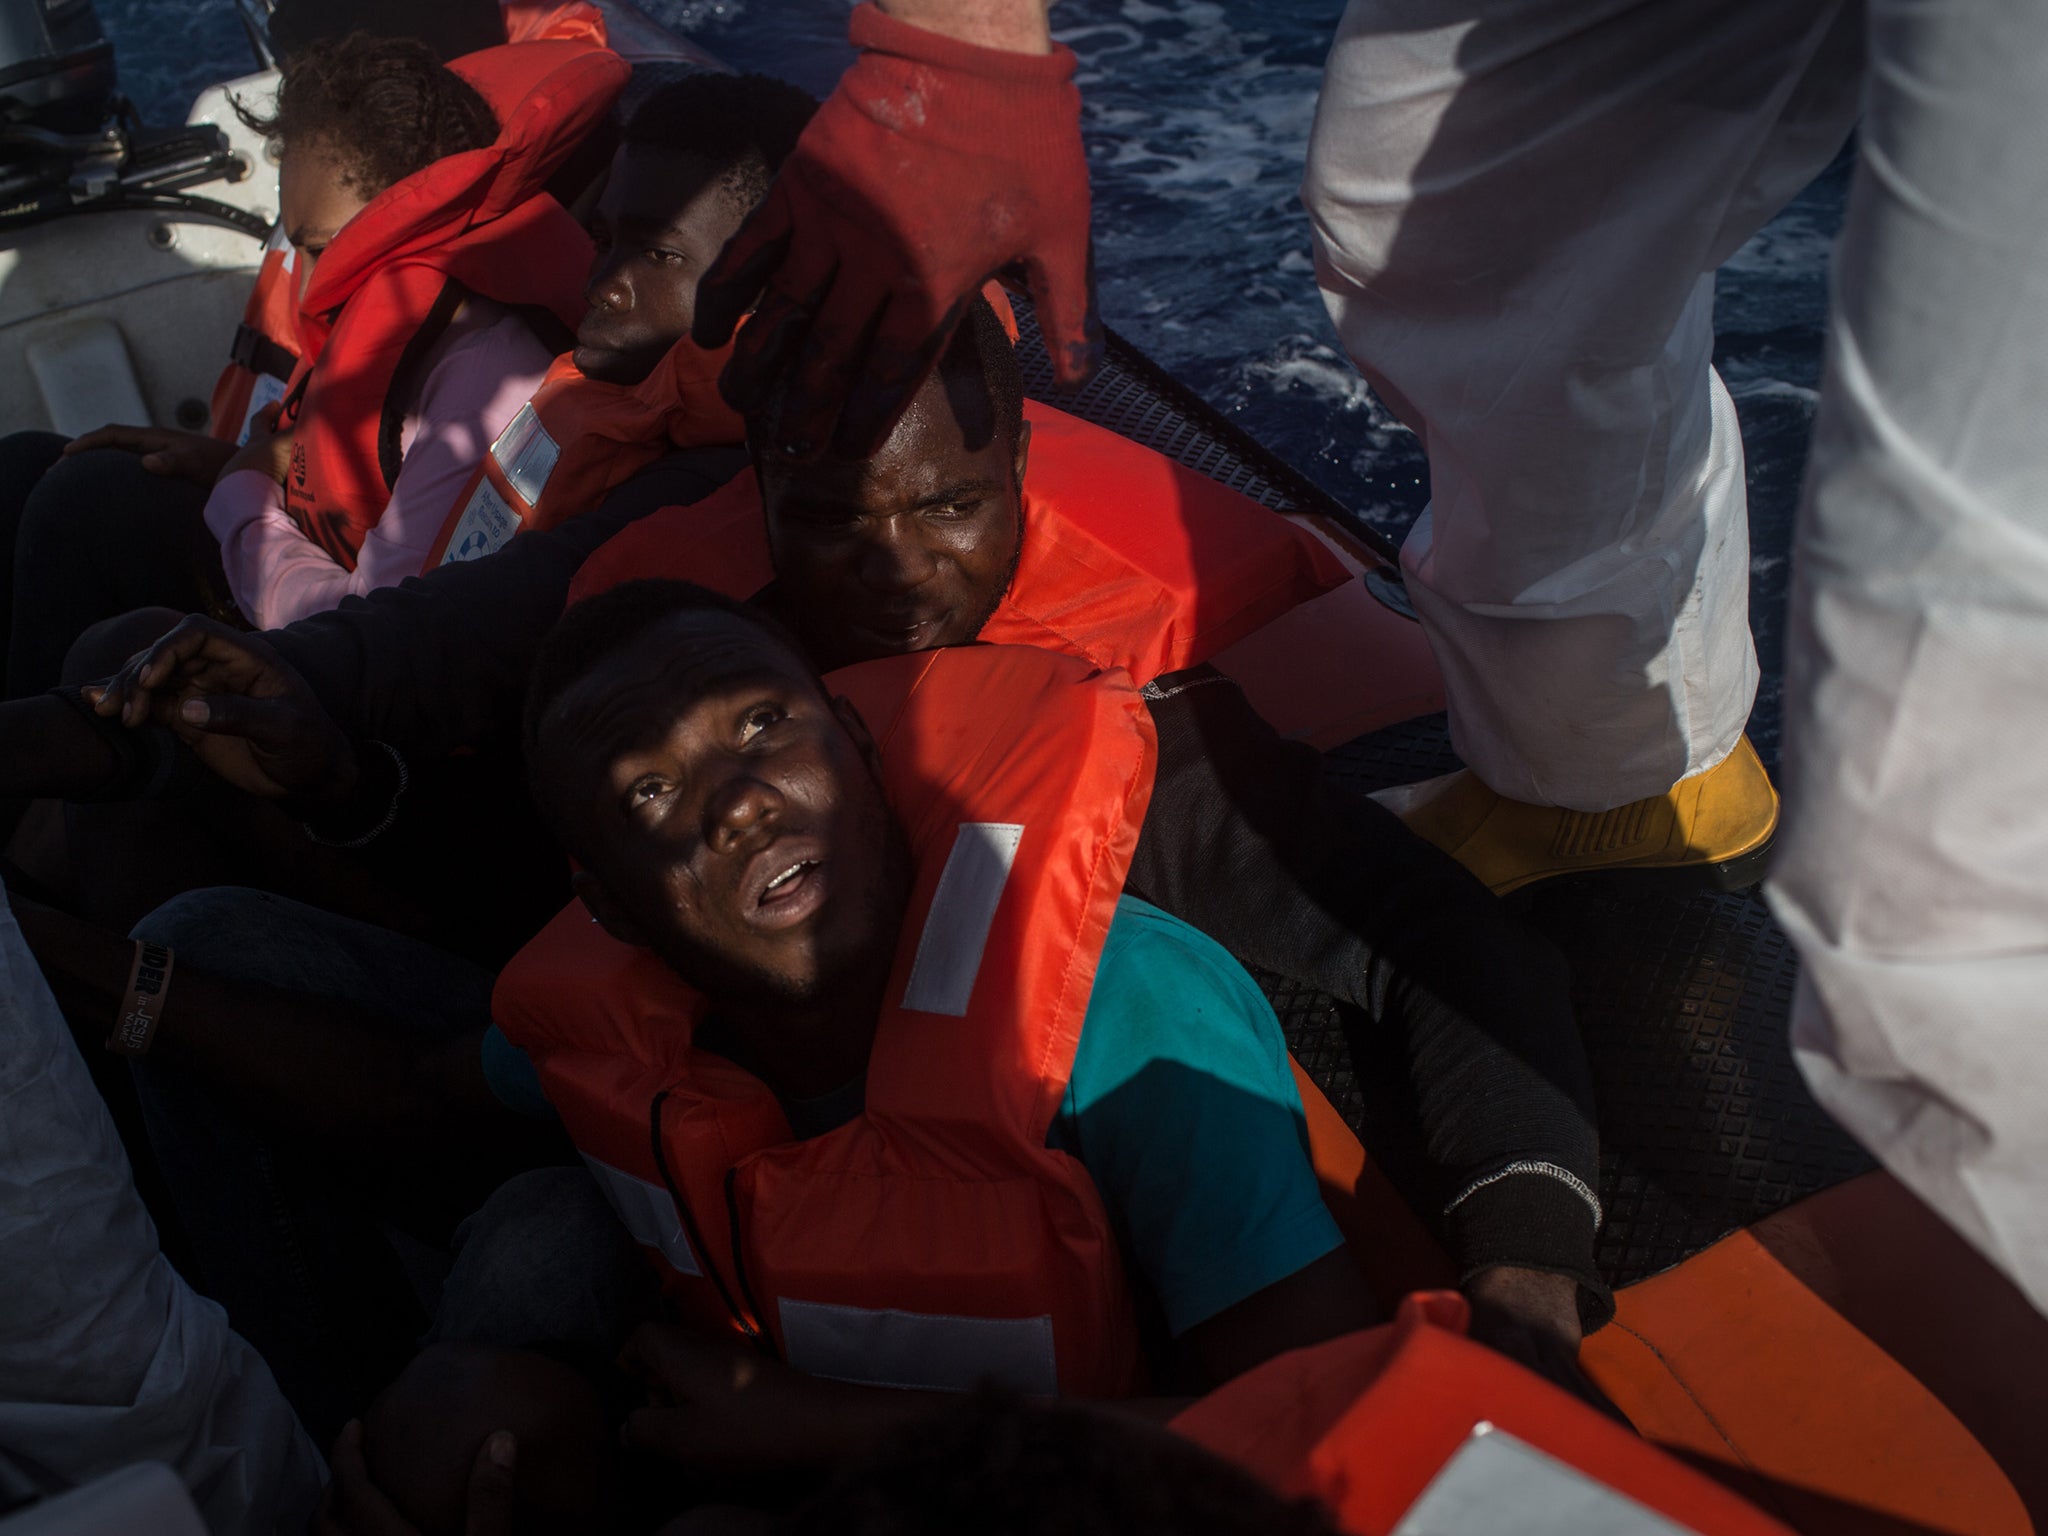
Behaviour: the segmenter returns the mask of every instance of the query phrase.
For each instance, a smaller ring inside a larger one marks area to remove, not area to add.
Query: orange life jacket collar
[[[1042,403],[1026,400],[1024,410],[1033,431],[1025,477],[1023,549],[1014,581],[978,638],[987,643],[1036,645],[1066,652],[1100,668],[1121,667],[1139,682],[1205,661],[1297,605],[1346,582],[1351,575],[1324,544],[1277,514],[1141,445]],[[750,470],[696,505],[663,510],[621,531],[590,557],[572,585],[572,601],[624,580],[652,576],[690,580],[742,599],[754,596],[773,579],[757,481]]]
[[[634,386],[613,385],[582,376],[569,353],[557,359],[530,402],[504,429],[455,502],[424,563],[423,571],[451,561],[474,560],[494,552],[518,533],[549,528],[597,506],[605,494],[671,449],[743,443],[745,422],[723,399],[716,383],[732,353],[732,343],[706,352],[687,336],[674,345],[644,381]],[[1015,316],[999,283],[984,288],[1014,344]]]
[[[707,352],[686,337],[671,349],[644,382],[631,386],[609,384],[581,375],[569,353],[558,357],[527,406],[506,426],[453,505],[422,568],[489,555],[518,533],[549,528],[595,507],[609,491],[670,450],[744,441],[744,422],[721,397],[716,381],[731,353],[731,344]]]
[[[494,995],[494,1016],[511,1039],[531,1052],[549,1097],[630,1229],[663,1258],[676,1301],[700,1323],[765,1334],[801,1369],[859,1380],[964,1388],[988,1370],[1024,1389],[1113,1396],[1135,1390],[1140,1360],[1116,1240],[1086,1169],[1044,1142],[1069,1076],[1100,956],[1151,789],[1150,720],[1129,681],[1029,647],[966,647],[866,663],[829,680],[860,707],[881,752],[885,790],[913,851],[914,885],[870,1059],[864,1114],[827,1134],[796,1143],[767,1087],[693,1041],[702,1001],[652,955],[612,941],[574,904],[505,967]]]

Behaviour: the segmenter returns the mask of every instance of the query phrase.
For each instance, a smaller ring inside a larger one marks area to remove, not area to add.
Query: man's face
[[[590,307],[578,329],[574,363],[586,376],[621,385],[640,384],[692,326],[698,280],[742,222],[743,212],[701,161],[687,155],[639,143],[621,147],[589,225],[598,252],[584,294]]]
[[[820,663],[828,668],[883,656],[972,642],[1009,587],[1020,554],[1022,481],[1029,425],[1013,444],[1002,431],[973,448],[949,397],[949,381],[934,371],[879,452],[866,462],[827,458],[801,465],[757,457],[771,559],[786,610]]]
[[[853,979],[887,972],[907,897],[907,856],[869,760],[864,729],[846,704],[829,700],[789,646],[735,615],[702,611],[675,615],[568,689],[550,712],[551,774],[584,864],[586,899],[611,932],[652,949],[715,1003],[731,1006],[811,1003]]]

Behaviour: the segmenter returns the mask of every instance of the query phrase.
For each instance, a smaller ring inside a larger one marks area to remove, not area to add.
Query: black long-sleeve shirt
[[[376,590],[264,636],[307,682],[342,729],[357,739],[388,742],[420,761],[476,746],[517,726],[532,661],[541,641],[566,606],[570,584],[588,555],[628,524],[664,506],[694,503],[733,477],[747,462],[741,448],[707,448],[674,453],[615,490],[599,507],[548,530],[525,533],[482,561],[443,565],[425,576]]]
[[[1605,1322],[1612,1302],[1595,1269],[1598,1157],[1591,1075],[1570,1002],[1568,971],[1556,948],[1518,922],[1476,878],[1380,804],[1335,782],[1314,749],[1279,737],[1221,672],[1202,667],[1156,679],[1145,690],[1160,743],[1155,785],[1127,887],[1216,938],[1241,960],[1352,1004],[1398,1036],[1435,1195],[1437,1223],[1465,1277],[1499,1263],[1570,1274],[1582,1284],[1582,1314],[1589,1323]]]

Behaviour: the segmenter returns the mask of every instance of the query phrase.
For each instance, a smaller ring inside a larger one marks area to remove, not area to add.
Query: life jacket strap
[[[380,416],[378,442],[379,469],[388,496],[396,481],[403,459],[402,435],[407,406],[412,403],[413,387],[430,354],[442,339],[463,303],[470,297],[470,290],[454,278],[447,279],[421,324],[405,345],[391,379]]]
[[[233,364],[259,376],[268,376],[283,382],[291,380],[298,359],[291,351],[257,329],[244,322],[237,327],[229,358]]]

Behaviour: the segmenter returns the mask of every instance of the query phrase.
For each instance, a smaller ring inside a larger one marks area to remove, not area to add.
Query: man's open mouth
[[[779,928],[799,923],[816,911],[824,900],[826,889],[823,858],[817,849],[777,848],[758,857],[750,875],[751,900],[746,905],[746,916],[755,926]]]
[[[911,619],[891,617],[883,617],[873,621],[856,621],[852,626],[870,645],[889,653],[907,653],[930,647],[937,642],[944,614],[932,617]]]
[[[780,895],[791,887],[791,883],[801,879],[809,871],[817,867],[816,861],[806,859],[797,862],[770,880],[764,888],[759,904],[768,904],[780,899]]]

